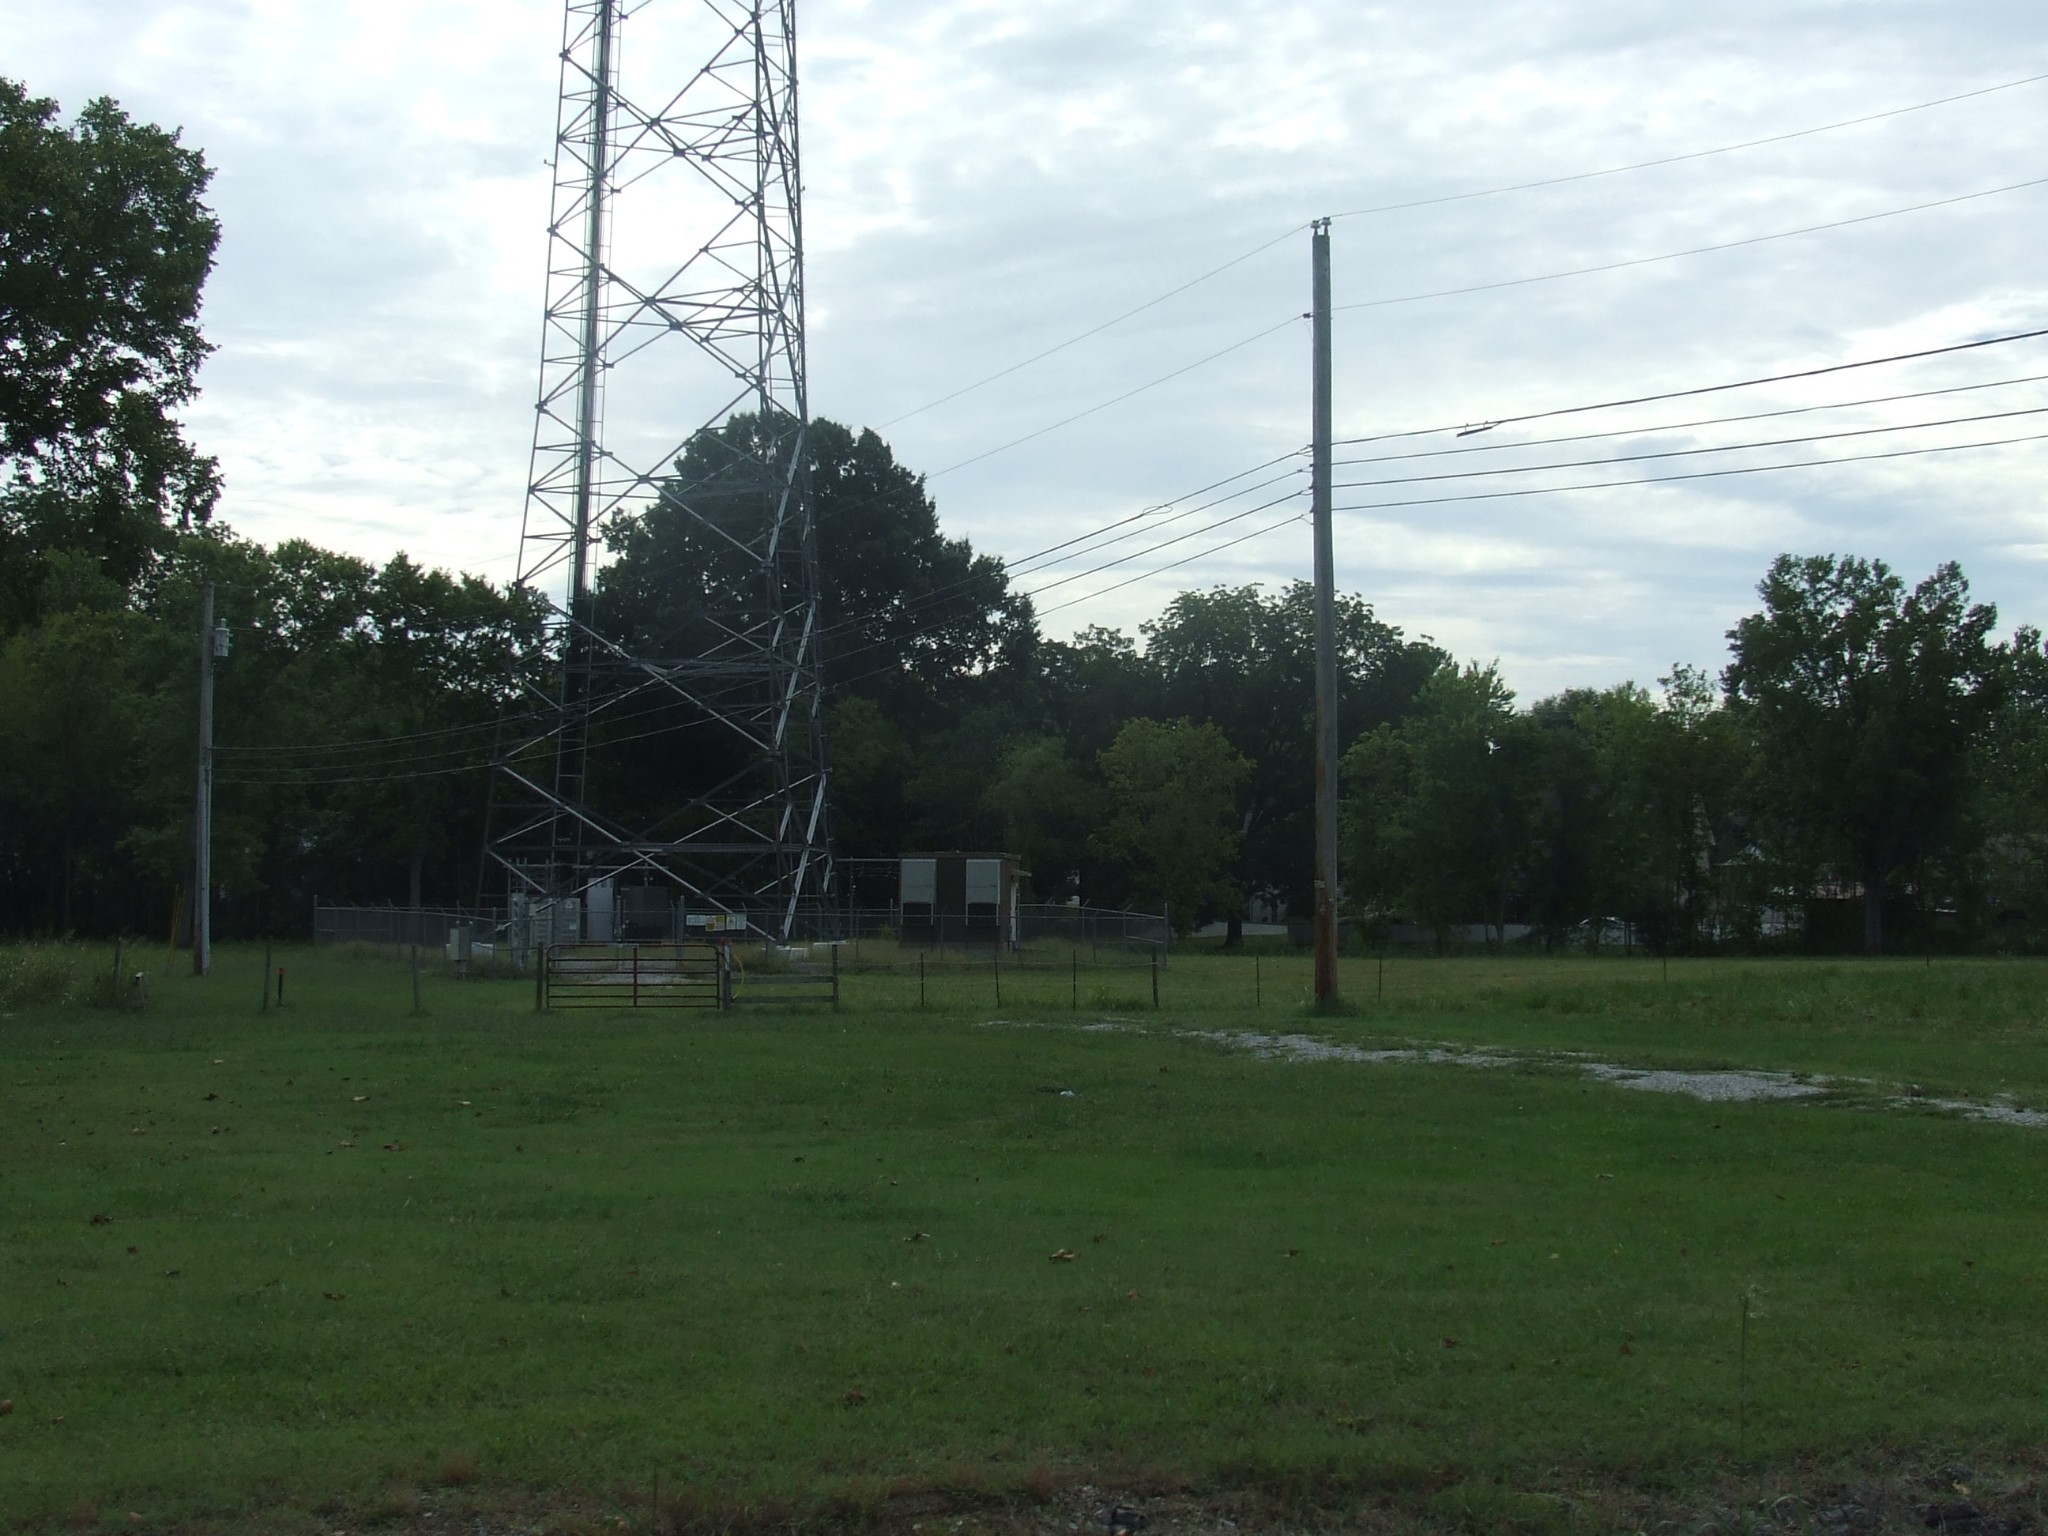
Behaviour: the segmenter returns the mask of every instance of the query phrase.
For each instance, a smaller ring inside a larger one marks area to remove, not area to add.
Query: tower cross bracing
[[[547,598],[546,652],[508,716],[497,755],[490,855],[514,895],[560,900],[623,881],[663,885],[697,910],[741,915],[787,935],[831,886],[815,537],[806,472],[807,408],[794,0],[567,0],[539,395],[516,582]],[[598,559],[606,535],[658,507],[715,545],[717,570],[671,573],[700,600],[685,644],[663,650],[609,622]],[[627,813],[606,771],[608,750],[656,737],[675,786],[656,812]],[[629,29],[644,71],[622,69]]]

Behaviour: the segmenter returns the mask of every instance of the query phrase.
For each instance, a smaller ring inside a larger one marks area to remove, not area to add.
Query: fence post
[[[1159,1006],[1159,954],[1156,948],[1151,952],[1151,980],[1153,1005],[1156,1011]]]
[[[640,1005],[640,959],[641,945],[636,941],[632,948],[632,1005],[636,1010]]]
[[[546,1012],[546,978],[548,963],[548,951],[545,945],[534,945],[533,950],[536,968],[535,977],[535,1012]]]
[[[716,946],[720,1011],[730,1011],[734,1001],[732,979],[731,944],[719,942]]]
[[[831,949],[832,961],[831,972],[832,994],[832,1006],[834,1013],[840,1010],[840,945],[834,944]]]
[[[1255,1011],[1262,1006],[1262,987],[1260,958],[1255,952],[1254,959],[1255,993]]]
[[[995,1006],[1000,1010],[1001,1004],[1000,973],[1000,942],[992,948],[992,958],[994,985]]]
[[[1070,1011],[1078,1012],[1078,950],[1070,950]]]
[[[921,950],[918,956],[919,1005],[921,1011],[926,1005],[926,956]]]

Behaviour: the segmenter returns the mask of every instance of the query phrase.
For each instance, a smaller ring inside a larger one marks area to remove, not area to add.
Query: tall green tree
[[[1175,929],[1182,932],[1237,908],[1243,897],[1234,875],[1241,839],[1237,799],[1252,767],[1215,724],[1139,719],[1128,722],[1100,758],[1110,812],[1094,838],[1097,851],[1113,867],[1125,900],[1148,904],[1155,899],[1170,902]]]
[[[1092,841],[1100,825],[1104,795],[1100,786],[1081,770],[1058,735],[1018,737],[1005,750],[997,773],[984,792],[986,805],[1001,818],[1003,847],[1021,856],[1036,900],[1048,902],[1085,894],[1091,882]]]
[[[1961,568],[1947,562],[1911,589],[1882,562],[1852,557],[1783,555],[1774,562],[1758,589],[1764,607],[1728,632],[1733,653],[1723,684],[1756,739],[1762,770],[1755,809],[1760,823],[1775,830],[1794,870],[1829,872],[1862,886],[1864,947],[1873,954],[1884,947],[1884,902],[1894,883],[1954,848],[1963,823],[1968,765],[1998,703],[2003,674],[1991,637],[1996,609],[1972,602]]]
[[[212,266],[220,228],[202,199],[211,174],[199,152],[180,145],[177,134],[134,122],[110,99],[94,100],[70,127],[59,123],[56,103],[0,78],[0,635],[36,619],[52,551],[81,551],[120,587],[133,584],[165,549],[166,529],[201,524],[210,514],[219,489],[216,464],[188,444],[175,415],[195,394],[198,368],[209,350],[198,325],[201,290]]]
[[[1241,887],[1284,899],[1294,910],[1307,910],[1313,890],[1313,835],[1315,627],[1312,584],[1295,581],[1272,595],[1255,586],[1220,587],[1177,595],[1159,619],[1143,626],[1146,661],[1158,677],[1160,714],[1213,723],[1252,767],[1241,801]],[[1423,685],[1446,659],[1433,643],[1409,641],[1357,596],[1340,596],[1336,603],[1340,743],[1346,744],[1411,710]]]
[[[1368,917],[1403,916],[1437,930],[1440,942],[1454,925],[1482,920],[1500,930],[1525,896],[1540,797],[1540,726],[1513,708],[1513,697],[1494,665],[1439,668],[1423,689],[1413,716],[1383,725],[1353,745],[1344,760],[1348,856],[1345,880],[1349,901]]]

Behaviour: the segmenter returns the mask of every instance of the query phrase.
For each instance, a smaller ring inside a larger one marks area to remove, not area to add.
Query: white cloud
[[[2048,69],[2048,16],[2035,5],[1642,0],[1140,5],[1130,0],[807,0],[802,17],[813,408],[856,425],[890,420],[1109,318],[1317,216],[1656,158],[1902,106]],[[380,558],[397,548],[501,578],[511,570],[532,424],[560,10],[541,0],[288,4],[281,0],[116,0],[89,7],[0,0],[12,72],[71,111],[102,92],[207,150],[226,234],[206,318],[218,346],[192,427],[226,467],[228,520],[260,538],[298,534]],[[1876,553],[1910,574],[1955,557],[2010,621],[2048,619],[2040,444],[1731,479],[1348,516],[1339,573],[1390,618],[1473,656],[1501,656],[1524,697],[1569,684],[1652,679],[1679,657],[1714,665],[1769,556],[1782,548]],[[1347,436],[1457,423],[1901,351],[2044,322],[2048,188],[1604,275],[1343,313],[1338,328],[1339,424]],[[1534,191],[1339,221],[1334,237],[1340,303],[1496,282],[1855,216],[2032,177],[2044,84],[1743,152]],[[1306,436],[1306,335],[1295,327],[933,482],[947,526],[1017,556],[1297,447]],[[935,472],[1160,377],[1306,307],[1306,233],[1054,357],[887,429],[905,462]],[[2040,385],[1764,423],[1673,429],[1685,420],[2044,372],[2048,349],[2036,343],[1622,414],[1596,423],[1668,429],[1612,452],[1675,448],[2048,403]],[[1287,579],[1306,568],[1307,533],[1296,525],[1052,615],[1052,630],[1096,620],[1134,627],[1180,585]],[[664,55],[670,0],[631,22],[628,76],[652,82],[689,65]],[[1149,568],[1140,561],[1047,598],[1103,589]],[[1897,442],[1966,441],[1966,426]]]

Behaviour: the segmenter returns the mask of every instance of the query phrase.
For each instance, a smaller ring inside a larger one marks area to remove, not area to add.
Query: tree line
[[[198,305],[218,237],[199,154],[101,100],[64,125],[52,104],[0,80],[0,758],[0,929],[52,933],[166,930],[189,868],[200,591],[210,581],[232,648],[217,670],[216,909],[222,935],[304,932],[311,900],[451,904],[479,899],[493,747],[541,667],[544,605],[534,594],[392,558],[380,565],[297,541],[259,545],[214,518],[220,474],[178,424],[206,353]],[[1449,944],[1480,933],[1569,946],[1611,930],[1666,952],[1787,942],[1838,948],[2035,943],[2048,912],[2048,652],[2029,628],[2003,638],[1954,565],[1911,585],[1876,560],[1783,556],[1771,566],[1718,674],[1679,665],[1653,691],[1630,683],[1518,704],[1495,666],[1468,664],[1382,620],[1361,596],[1339,599],[1345,908],[1357,932]],[[1049,638],[1002,562],[943,532],[925,483],[874,432],[812,422],[807,467],[817,531],[836,852],[845,860],[967,847],[1017,852],[1039,900],[1172,909],[1177,926],[1307,909],[1311,879],[1313,626],[1306,584],[1183,591],[1133,635],[1101,627]],[[761,425],[742,415],[694,439],[649,507],[609,526],[590,621],[634,655],[686,654],[730,579],[702,512],[720,474],[746,462]],[[657,822],[687,772],[658,718],[593,740],[593,795],[628,821]],[[887,890],[841,888],[846,901],[886,901]]]

